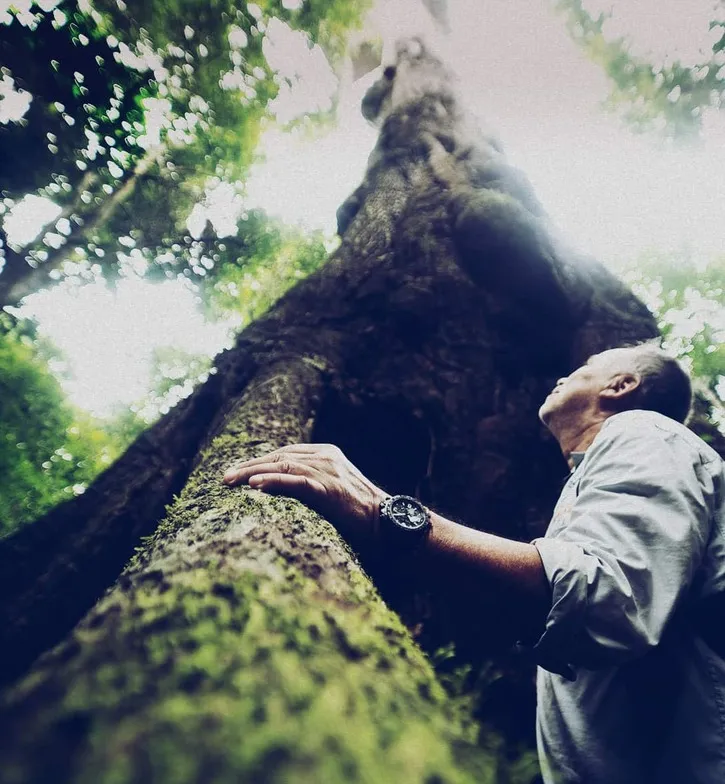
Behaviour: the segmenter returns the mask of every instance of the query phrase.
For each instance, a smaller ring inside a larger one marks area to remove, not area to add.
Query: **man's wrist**
[[[390,495],[379,488],[374,488],[370,511],[368,515],[369,522],[368,529],[371,533],[371,542],[377,545],[380,540],[380,513],[381,507],[384,502]]]
[[[397,557],[406,554],[412,554],[423,546],[430,532],[431,526],[431,511],[414,497],[405,495],[384,496],[380,504],[377,525],[377,539],[379,546],[390,554]]]

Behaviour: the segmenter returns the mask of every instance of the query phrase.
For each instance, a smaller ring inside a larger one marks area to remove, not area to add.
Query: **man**
[[[725,661],[713,611],[725,589],[725,470],[719,456],[684,426],[691,398],[689,379],[676,362],[656,348],[648,345],[604,351],[559,382],[540,408],[540,418],[556,438],[572,470],[545,537],[526,544],[473,530],[429,512],[413,499],[390,497],[366,478],[333,446],[297,444],[231,467],[223,481],[296,497],[322,512],[352,541],[361,545],[409,549],[428,566],[447,567],[452,578],[507,597],[523,638],[531,640],[537,661],[537,740],[544,781],[548,783],[615,784],[725,782]]]

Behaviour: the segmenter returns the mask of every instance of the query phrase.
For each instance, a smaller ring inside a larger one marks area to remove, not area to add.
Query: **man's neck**
[[[564,456],[571,469],[574,469],[574,463],[571,457],[572,453],[580,453],[586,451],[592,443],[608,417],[603,416],[594,420],[590,420],[584,423],[580,422],[564,423],[559,433],[556,434],[557,440]]]

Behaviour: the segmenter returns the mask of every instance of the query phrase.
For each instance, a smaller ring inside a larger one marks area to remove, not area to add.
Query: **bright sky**
[[[707,114],[702,143],[679,150],[650,137],[633,135],[599,108],[608,88],[602,72],[585,59],[545,0],[449,0],[454,36],[447,51],[461,77],[469,107],[498,132],[512,160],[528,173],[544,205],[569,239],[614,268],[647,248],[676,249],[686,246],[705,257],[725,249],[725,155],[725,112]],[[147,388],[152,337],[162,343],[213,353],[225,343],[224,328],[205,326],[196,313],[192,295],[179,284],[152,285],[135,282],[121,285],[116,296],[96,285],[72,297],[61,293],[42,294],[29,299],[27,309],[67,355],[75,380],[65,386],[75,402],[99,414],[138,398]],[[259,166],[248,184],[246,206],[260,206],[287,221],[334,232],[336,208],[359,182],[376,135],[359,114],[359,101],[372,76],[345,90],[336,129],[313,140],[294,139],[271,129],[264,139],[267,162]],[[666,13],[660,0],[639,0],[637,4],[608,0],[616,12],[611,29],[628,32],[638,53],[670,53],[692,63],[712,45],[707,23],[713,16],[706,4],[672,3]],[[319,49],[310,50],[286,30],[270,26],[267,57],[281,72],[301,74],[299,83],[277,106],[281,119],[327,105],[335,82]],[[376,13],[401,35],[411,32],[415,0],[381,0]],[[221,228],[233,224],[236,211],[245,207],[231,189],[211,195],[207,213]],[[204,212],[197,210],[192,221],[203,226]],[[604,2],[587,1],[594,10]]]
[[[35,295],[28,307],[37,314],[44,333],[50,336],[66,354],[73,378],[63,384],[72,400],[100,415],[109,413],[115,405],[137,401],[148,392],[151,353],[155,344],[150,337],[160,346],[172,345],[192,353],[214,353],[227,343],[226,325],[210,325],[205,322],[197,307],[194,292],[182,284],[171,282],[152,285],[135,278],[119,281],[115,293],[102,283],[89,284],[61,296],[50,290]]]
[[[725,212],[722,185],[725,180],[725,117],[712,111],[706,115],[702,145],[676,149],[650,136],[636,136],[599,108],[607,93],[607,81],[601,70],[587,60],[566,33],[561,18],[552,12],[550,3],[515,0],[450,0],[454,39],[446,53],[461,78],[468,107],[486,124],[498,132],[511,159],[528,174],[548,211],[572,241],[614,267],[649,247],[676,248],[688,245],[707,256],[725,248]],[[337,130],[321,140],[296,143],[278,133],[267,137],[267,161],[248,186],[249,197],[273,213],[311,228],[321,226],[334,232],[335,209],[359,181],[375,134],[359,116],[359,102],[367,81],[347,97]],[[621,13],[619,28],[630,31],[636,50],[659,57],[669,49],[686,61],[696,61],[701,51],[711,45],[706,6],[697,15],[683,7],[682,13],[664,13],[658,0],[639,0],[634,10],[622,0],[614,5]],[[395,0],[384,11],[394,30],[407,30],[415,0]]]

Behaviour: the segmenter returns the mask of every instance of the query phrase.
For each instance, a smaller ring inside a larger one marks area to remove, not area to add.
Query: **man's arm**
[[[549,584],[537,548],[531,544],[506,539],[469,528],[432,513],[431,529],[424,547],[416,553],[413,561],[433,583],[444,587],[449,592],[458,590],[466,592],[472,611],[499,596],[505,604],[512,628],[519,637],[531,638],[541,633],[551,604]],[[267,455],[240,463],[230,468],[224,475],[224,483],[230,486],[248,484],[251,488],[297,498],[325,516],[356,546],[368,549],[384,546],[377,535],[379,506],[386,494],[357,470],[337,447],[331,445],[299,444],[285,447]]]
[[[420,556],[420,566],[436,583],[449,591],[464,587],[469,592],[472,610],[479,604],[491,604],[492,599],[505,608],[510,627],[516,634],[517,638],[535,641],[542,634],[551,603],[551,591],[538,550],[533,544],[508,539],[467,527],[432,513],[430,535]]]

